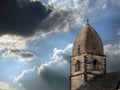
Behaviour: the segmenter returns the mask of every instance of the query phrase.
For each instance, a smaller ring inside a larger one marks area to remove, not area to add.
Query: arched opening
[[[77,61],[75,64],[75,71],[80,71],[80,61]]]
[[[99,70],[99,64],[97,59],[93,60],[93,70]]]
[[[93,49],[96,54],[96,48],[94,47]]]
[[[78,54],[80,54],[80,45],[78,45]]]

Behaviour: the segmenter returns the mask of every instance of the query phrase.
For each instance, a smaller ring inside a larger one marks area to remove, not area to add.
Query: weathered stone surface
[[[83,75],[79,75],[77,76],[71,77],[71,90],[77,90],[75,89],[79,88],[79,86],[84,84],[84,76]]]
[[[84,68],[84,55],[78,55],[80,56],[72,57],[71,58],[71,76],[78,75],[79,74],[83,74],[85,69]],[[75,69],[75,64],[78,60],[80,63],[80,70],[76,72]]]
[[[73,56],[79,55],[78,54],[78,47],[80,51],[79,50],[79,54],[88,53],[90,53],[100,55],[104,55],[103,48],[102,40],[101,39],[95,30],[88,24],[80,31],[80,32],[77,37],[74,43],[73,50]]]

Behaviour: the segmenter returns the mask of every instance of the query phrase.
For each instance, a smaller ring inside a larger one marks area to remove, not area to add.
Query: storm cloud
[[[41,27],[38,25],[42,25],[39,23],[42,23],[43,20],[48,17],[48,16],[52,11],[51,9],[47,9],[41,2],[31,2],[28,0],[25,1],[21,0],[24,2],[19,2],[16,0],[3,0],[1,1],[0,2],[0,14],[1,12],[0,17],[0,35],[7,34],[12,34],[24,36],[29,36],[35,33],[35,29],[36,31],[38,27]]]
[[[69,7],[63,6],[54,5],[55,3],[46,2],[46,3],[42,1],[40,3],[40,1],[22,0],[4,0],[0,1],[0,35],[8,34],[24,36],[24,37],[28,37],[33,35],[37,33],[41,35],[41,34],[46,33],[44,34],[54,32],[63,31],[67,31],[74,27],[75,26],[81,23],[83,20],[84,19],[83,16],[87,9],[88,4],[88,0],[87,1],[83,1],[83,3],[79,3],[79,5],[75,3],[78,1],[74,1],[74,5],[74,6]],[[67,3],[65,5],[70,2],[67,1],[63,3]],[[81,14],[80,12],[81,10]]]

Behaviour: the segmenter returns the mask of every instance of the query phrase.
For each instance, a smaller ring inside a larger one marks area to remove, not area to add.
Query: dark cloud
[[[30,61],[34,59],[35,55],[33,53],[29,52],[22,51],[17,49],[13,50],[9,50],[7,51],[2,55],[5,57],[17,57],[23,60],[24,61]]]
[[[38,27],[43,20],[48,17],[48,16],[51,12],[53,10],[48,9],[40,2],[28,2],[29,0],[24,1],[20,2],[18,2],[15,0],[4,0],[0,1],[0,35],[7,34],[14,34],[24,36],[29,36],[35,33],[35,29],[36,31]]]
[[[44,80],[49,84],[47,85],[54,86],[54,87],[49,88],[51,89],[45,89],[48,90],[68,90],[69,88],[69,76],[68,78],[69,75],[66,76],[66,77],[62,75],[62,72],[61,74],[56,72],[55,71],[48,68],[47,67],[41,75]]]
[[[114,56],[107,55],[107,72],[113,72],[120,71],[120,58],[119,60],[120,56],[120,55],[112,55]]]
[[[34,54],[33,54],[30,52],[22,52],[20,55],[22,59],[27,60],[32,60],[34,58]]]
[[[7,34],[11,34],[20,35],[26,37],[28,37],[35,34],[38,30],[41,33],[46,33],[60,31],[65,31],[69,30],[69,28],[73,27],[77,21],[75,20],[80,21],[81,15],[79,15],[76,11],[65,8],[60,7],[56,7],[52,5],[46,4],[39,1],[31,2],[28,0],[4,0],[6,1],[1,1],[0,6],[0,35]]]
[[[37,71],[30,72],[24,75],[25,76],[21,78],[18,83],[20,83],[28,90],[69,90],[69,78],[68,75],[69,77],[68,73],[65,77],[65,75],[62,75],[65,73],[59,74],[61,73],[58,73],[52,69],[48,68],[46,68],[41,74],[39,77],[36,72]]]

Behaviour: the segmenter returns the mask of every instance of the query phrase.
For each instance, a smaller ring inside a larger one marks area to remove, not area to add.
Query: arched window
[[[95,47],[93,48],[94,52],[96,52],[96,48]]]
[[[80,54],[80,45],[78,45],[78,54]]]
[[[99,68],[99,64],[97,59],[93,60],[93,68],[94,70],[98,70]]]
[[[77,61],[75,64],[75,71],[80,71],[80,61]]]

